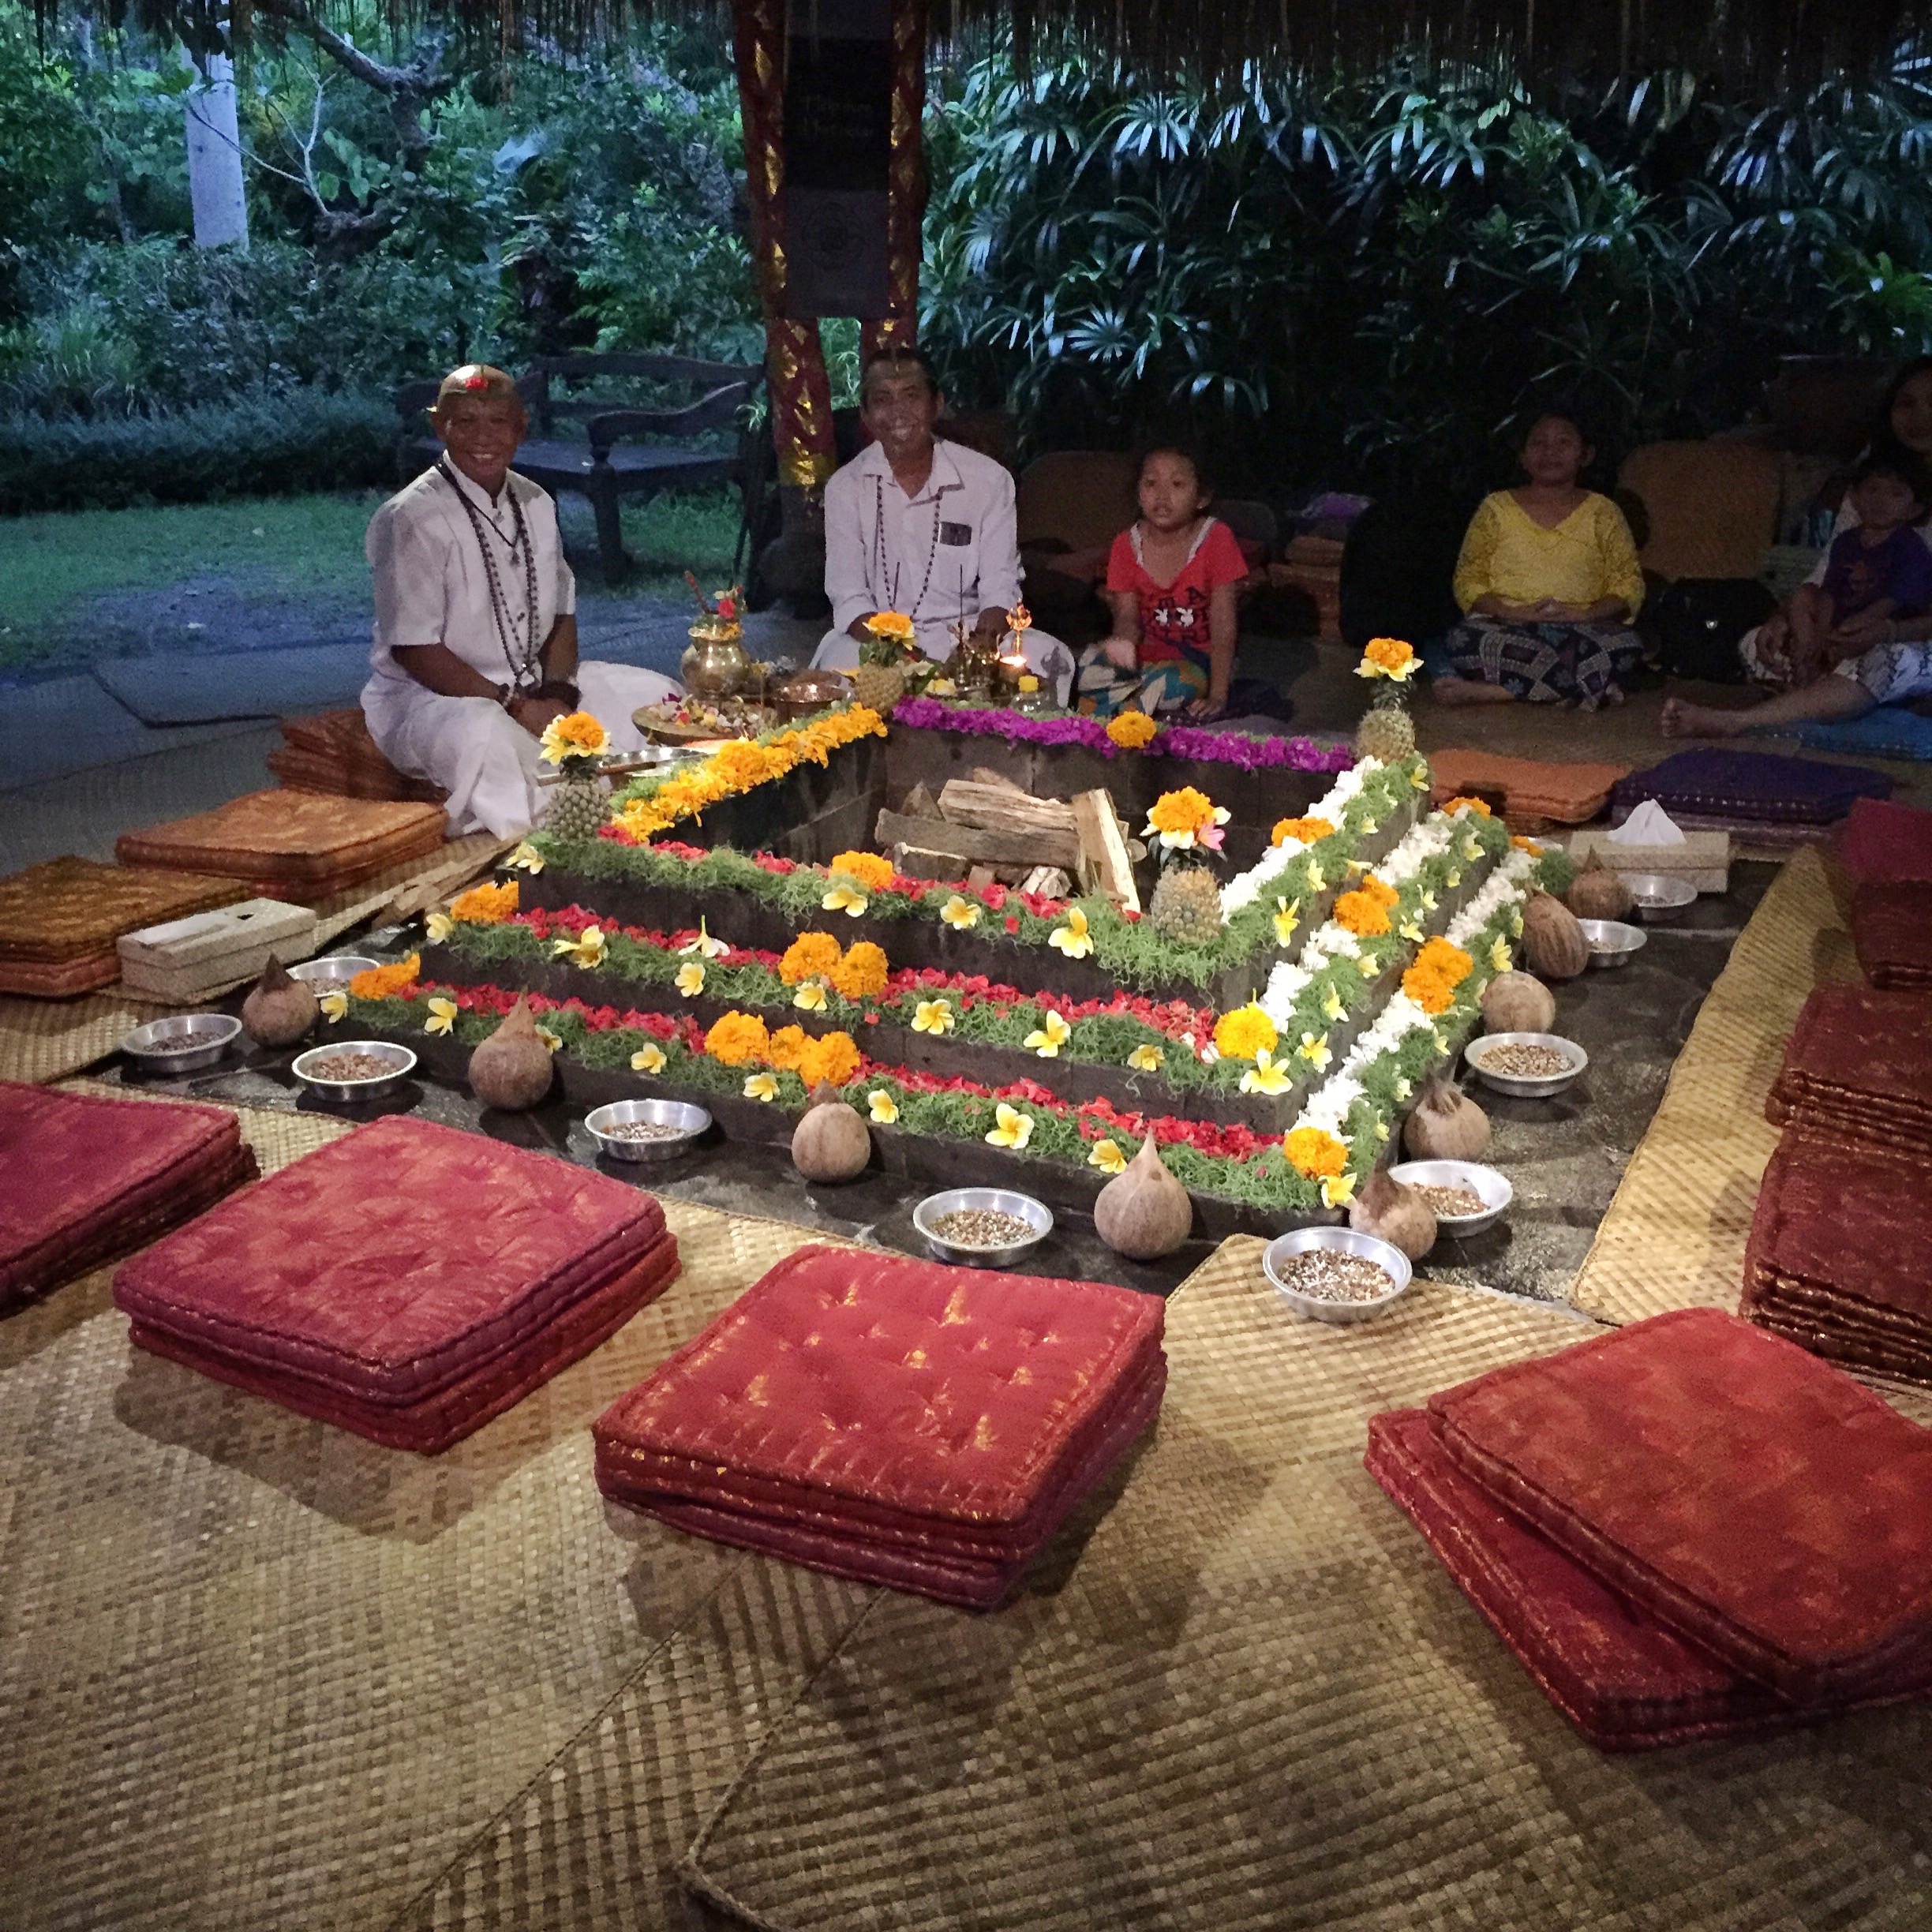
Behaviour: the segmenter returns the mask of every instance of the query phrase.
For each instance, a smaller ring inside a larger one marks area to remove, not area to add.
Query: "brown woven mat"
[[[1297,1324],[1261,1282],[1258,1241],[1230,1241],[1170,1303],[1170,1383],[1158,1433],[1105,1513],[1090,1507],[1050,1568],[1002,1613],[983,1618],[883,1593],[748,1767],[692,1851],[690,1880],[757,1926],[821,1932],[1200,1928],[1202,1932],[1286,1932],[1288,1928],[1648,1929],[1907,1926],[1922,1922],[1932,1839],[1932,1709],[1870,1713],[1773,1740],[1612,1758],[1583,1743],[1534,1688],[1360,1466],[1368,1416],[1476,1372],[1575,1340],[1577,1317],[1426,1286],[1387,1319],[1352,1330]],[[524,1881],[551,1926],[596,1923],[560,1821],[551,1842],[526,1838]]]
[[[1623,1323],[1673,1309],[1711,1305],[1735,1312],[1741,1293],[1743,1255],[1762,1172],[1780,1137],[1764,1117],[1765,1102],[1799,1012],[1814,986],[1824,979],[1857,979],[1856,961],[1817,854],[1804,851],[1787,863],[1743,930],[1699,1013],[1652,1122],[1638,1147],[1571,1291],[1574,1305],[1608,1322]]]
[[[462,1895],[463,1853],[564,1777],[560,1752],[613,1736],[630,1815],[607,1814],[624,1845],[672,1825],[657,1870],[689,1839],[700,1800],[727,1784],[766,1703],[781,1709],[871,1593],[693,1540],[603,1505],[592,1478],[590,1419],[807,1236],[801,1230],[667,1201],[686,1264],[682,1279],[601,1348],[474,1436],[433,1460],[384,1450],[131,1350],[103,1271],[0,1327],[0,1747],[6,1798],[0,1923],[8,1927],[380,1927],[404,1915],[440,1876]],[[579,1836],[567,1855],[592,1888],[614,1878],[613,1849]],[[604,1893],[610,1923],[639,1924],[640,1901]],[[620,1694],[648,1684],[643,1732]],[[535,1902],[515,1923],[549,1923]]]
[[[52,1002],[27,998],[0,998],[0,1079],[36,1084],[57,1080],[107,1057],[133,1028],[155,1017],[155,1009],[125,998],[118,986],[75,1000]],[[191,1006],[172,1010],[199,1010]]]

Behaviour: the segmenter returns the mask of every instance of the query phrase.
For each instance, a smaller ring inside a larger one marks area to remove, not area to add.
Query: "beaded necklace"
[[[538,595],[532,543],[519,500],[506,478],[504,488],[510,502],[515,534],[513,539],[504,539],[492,522],[485,521],[444,460],[439,460],[436,468],[455,492],[470,522],[481,555],[493,620],[515,689],[522,689],[537,666],[541,649],[536,638]],[[512,559],[522,549],[524,569],[526,606],[524,646],[521,659],[512,647],[509,607],[488,537],[492,534],[505,544]]]
[[[927,557],[919,591],[905,615],[915,622],[934,567],[942,520],[942,492],[934,491],[932,527]],[[884,530],[884,477],[875,477],[875,510],[874,554],[878,567],[878,582],[873,593],[876,597],[886,587],[887,567]],[[889,588],[891,608],[897,608],[897,581],[895,571]]]

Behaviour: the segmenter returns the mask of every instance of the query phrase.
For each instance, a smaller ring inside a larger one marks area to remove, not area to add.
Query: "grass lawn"
[[[363,537],[380,493],[354,492],[0,519],[0,670],[23,668],[59,657],[85,657],[88,614],[96,600],[213,579],[256,595],[356,606],[365,603],[369,586]],[[693,569],[710,591],[722,586],[730,570],[739,519],[735,494],[724,490],[658,498],[624,510],[626,547],[638,569],[616,591],[606,590],[597,566],[591,512],[582,499],[566,499],[562,517],[586,601],[687,595],[682,573]]]

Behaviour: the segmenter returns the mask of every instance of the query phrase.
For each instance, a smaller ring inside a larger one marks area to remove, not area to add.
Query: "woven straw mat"
[[[1735,1312],[1740,1299],[1744,1253],[1762,1176],[1780,1136],[1765,1118],[1764,1105],[1799,1011],[1815,984],[1827,979],[1857,979],[1856,961],[1817,854],[1804,851],[1786,864],[1740,935],[1673,1067],[1662,1102],[1632,1158],[1570,1293],[1578,1309],[1619,1324],[1676,1308],[1710,1305]]]
[[[433,1460],[383,1449],[131,1349],[103,1270],[0,1327],[0,1788],[6,1801],[0,1922],[10,1932],[52,1928],[382,1928],[459,1900],[471,1843],[515,1842],[526,1807],[567,1780],[565,1747],[593,1754],[619,1728],[623,1837],[606,1844],[586,1811],[553,1855],[618,1925],[676,1926],[672,1866],[771,1716],[785,1708],[873,1593],[684,1536],[603,1504],[593,1479],[590,1420],[806,1237],[799,1230],[666,1201],[685,1264],[683,1277],[608,1342],[469,1439]],[[549,1924],[544,1905],[492,1897],[504,1923]],[[642,1845],[643,1878],[609,1890]]]
[[[1932,1712],[1920,1707],[1861,1716],[1772,1740],[1610,1758],[1583,1743],[1532,1685],[1361,1466],[1368,1417],[1499,1365],[1562,1347],[1589,1331],[1574,1316],[1427,1284],[1378,1323],[1344,1329],[1296,1322],[1262,1280],[1258,1241],[1234,1239],[1180,1288],[1169,1305],[1170,1386],[1157,1432],[1107,1507],[1089,1506],[1006,1610],[983,1618],[884,1592],[745,1772],[692,1851],[687,1880],[758,1926],[822,1932],[1014,1932],[1484,1927],[1485,1932],[1923,1926],[1932,1833]],[[561,1848],[523,1877],[564,1893],[548,1924],[581,1925]],[[573,1755],[556,1795],[593,1783],[597,1769]]]

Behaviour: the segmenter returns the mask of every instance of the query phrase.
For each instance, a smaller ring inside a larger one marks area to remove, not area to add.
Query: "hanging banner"
[[[882,320],[893,309],[890,215],[893,81],[892,0],[792,0],[787,9],[783,123],[783,229],[788,261],[784,298],[785,315],[799,321],[830,316]]]

